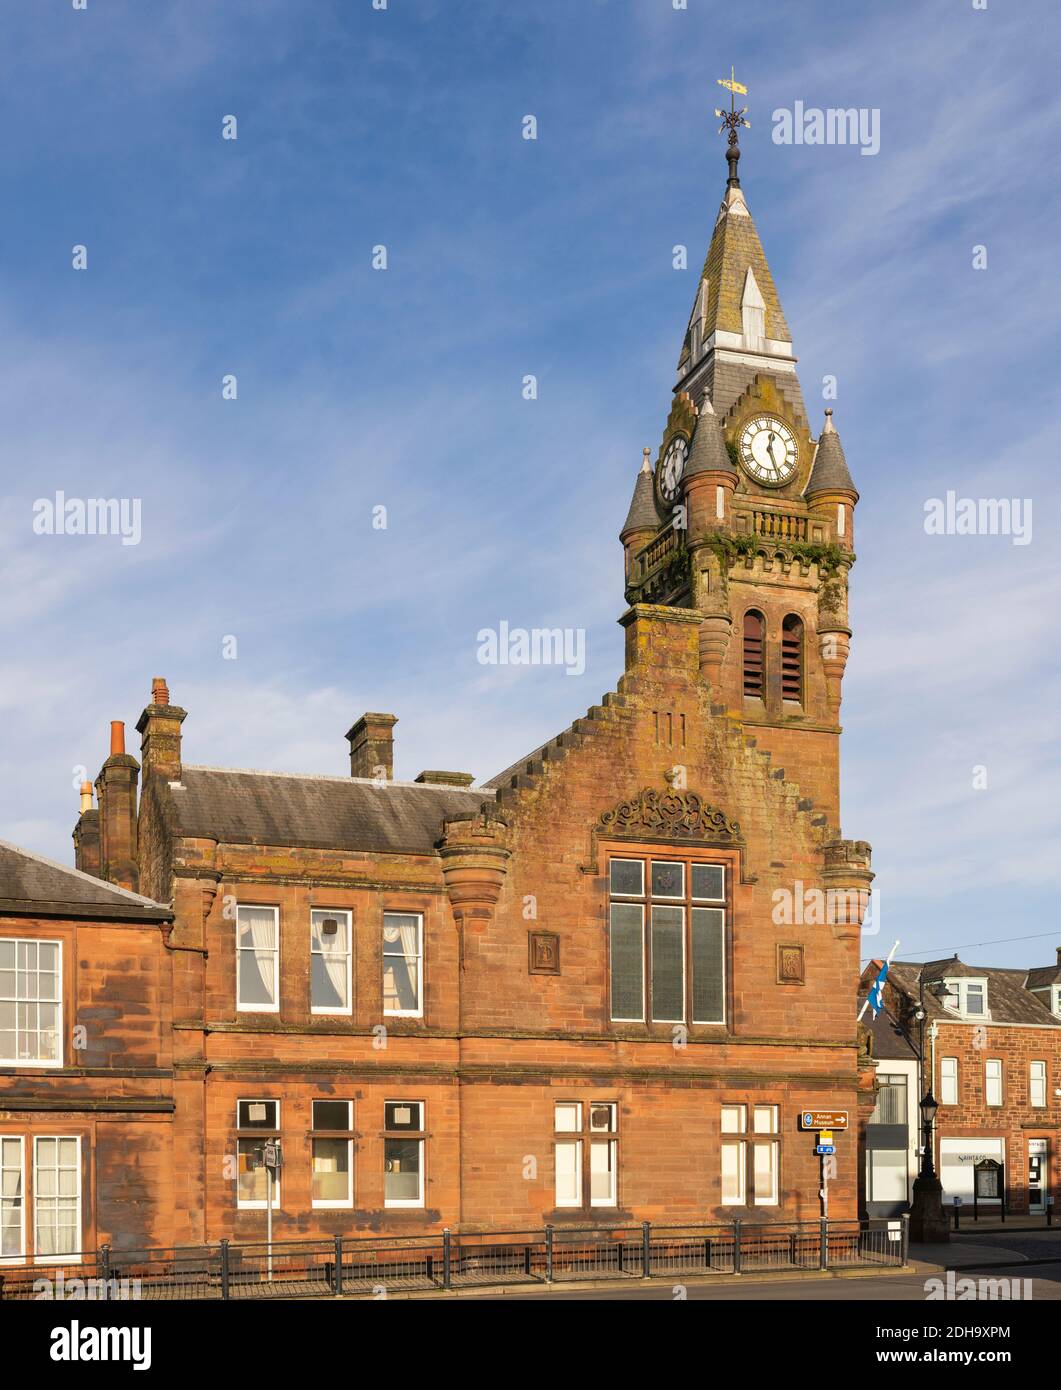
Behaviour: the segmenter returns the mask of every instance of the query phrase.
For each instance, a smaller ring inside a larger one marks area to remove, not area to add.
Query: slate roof
[[[833,490],[849,490],[858,495],[847,465],[839,434],[831,424],[831,420],[827,420],[826,426],[819,437],[812,470],[804,495],[809,497],[815,493]]]
[[[996,1023],[1037,1024],[1061,1028],[1061,1020],[1052,1014],[1047,1006],[1025,988],[1027,970],[969,966],[954,957],[928,964],[925,974],[926,981],[947,978],[985,978],[988,983],[988,1021]],[[913,999],[917,1000],[920,963],[896,962],[890,966],[888,979]],[[958,1016],[947,1009],[926,990],[925,999],[927,1020],[957,1020]]]
[[[872,1039],[872,1057],[879,1061],[917,1061],[917,1055],[911,1042],[888,1012],[882,1010],[874,1020],[868,1009],[861,1019]],[[859,1008],[865,998],[864,993],[859,999]]]
[[[713,471],[737,475],[727,450],[721,424],[712,407],[709,396],[705,393],[701,406],[691,445],[689,460],[685,470],[685,478],[704,472]]]
[[[381,785],[370,779],[308,776],[266,772],[184,766],[181,783],[168,785],[178,833],[186,837],[215,839],[220,842],[393,853],[433,854],[441,837],[444,820],[475,814],[483,802],[493,800],[494,791],[425,783],[388,782]]]
[[[157,921],[170,921],[174,913],[167,906],[0,840],[0,915],[52,916]]]
[[[1025,987],[1029,989],[1044,988],[1052,984],[1061,983],[1061,962],[1051,966],[1031,968],[1027,972],[1027,978]]]
[[[653,474],[643,467],[638,473],[629,510],[620,534],[620,540],[629,532],[639,529],[657,529],[662,522],[656,507]]]
[[[743,330],[742,303],[747,270],[752,269],[765,305],[765,337],[784,342],[790,341],[790,334],[761,242],[742,190],[727,190],[715,226],[700,279],[707,280],[703,333],[705,340],[718,329],[741,335]]]

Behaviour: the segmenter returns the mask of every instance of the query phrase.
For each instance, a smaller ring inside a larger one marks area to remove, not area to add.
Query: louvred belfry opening
[[[762,615],[755,611],[749,611],[744,618],[743,643],[743,695],[761,698],[763,694],[763,669],[764,623]]]
[[[782,695],[784,699],[802,704],[803,696],[803,624],[796,615],[788,615],[784,620],[782,630],[782,650],[781,657]]]

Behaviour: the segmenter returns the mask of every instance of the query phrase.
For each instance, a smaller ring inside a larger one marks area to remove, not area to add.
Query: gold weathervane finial
[[[714,115],[722,121],[718,134],[728,130],[727,156],[730,172],[728,183],[730,187],[738,187],[737,165],[740,155],[738,140],[738,132],[741,127],[750,128],[750,123],[745,118],[748,106],[737,109],[735,105],[735,94],[748,95],[748,88],[736,80],[734,69],[731,65],[731,77],[717,79],[717,84],[728,90],[731,95],[731,105],[729,111],[717,108]]]

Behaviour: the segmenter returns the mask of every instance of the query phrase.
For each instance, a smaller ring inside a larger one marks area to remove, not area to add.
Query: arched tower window
[[[745,696],[762,698],[764,686],[764,620],[762,614],[754,610],[750,610],[744,615],[743,638],[743,692]]]
[[[785,617],[782,626],[781,675],[783,699],[803,704],[803,624],[798,616],[791,614]]]

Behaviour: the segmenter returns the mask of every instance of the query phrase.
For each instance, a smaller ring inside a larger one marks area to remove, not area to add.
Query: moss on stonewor
[[[813,563],[817,565],[822,576],[836,574],[842,565],[853,562],[854,557],[835,544],[790,540],[777,547],[774,553],[779,551],[807,564]],[[707,545],[724,565],[730,567],[740,558],[755,554],[764,545],[761,538],[745,533],[719,532],[708,538]]]

